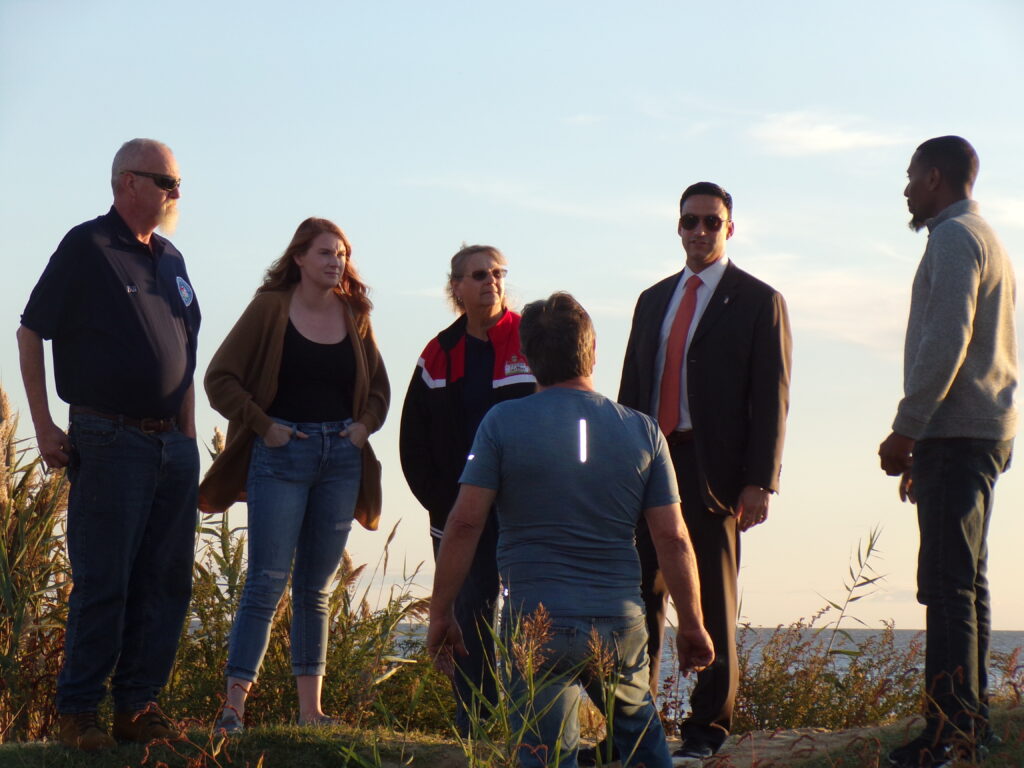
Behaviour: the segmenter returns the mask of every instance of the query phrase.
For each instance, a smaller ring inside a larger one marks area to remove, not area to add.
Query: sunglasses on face
[[[507,268],[496,267],[489,270],[483,269],[475,270],[465,275],[459,276],[459,280],[467,276],[478,282],[484,282],[489,276],[496,280],[502,280],[507,276],[508,272]]]
[[[152,180],[156,186],[165,191],[170,192],[180,187],[181,179],[164,174],[130,170],[122,173],[130,173],[134,175],[148,178]]]
[[[716,215],[706,215],[702,217],[692,214],[684,214],[680,220],[680,226],[687,231],[695,229],[702,220],[705,227],[709,232],[718,232],[726,221]]]

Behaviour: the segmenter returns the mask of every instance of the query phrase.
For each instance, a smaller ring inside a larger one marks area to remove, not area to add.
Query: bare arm
[[[29,404],[30,412],[36,434],[38,450],[47,466],[54,468],[66,467],[69,457],[69,445],[66,433],[55,424],[50,413],[46,384],[45,362],[42,338],[35,332],[25,326],[20,326],[17,333],[21,373]]]
[[[469,571],[477,545],[496,496],[496,491],[477,486],[463,484],[446,524],[436,565],[427,638],[427,647],[439,669],[449,675],[453,674],[452,653],[467,654],[461,631],[455,619],[454,606],[457,595]]]
[[[680,670],[685,674],[691,670],[700,671],[714,660],[714,651],[711,639],[704,627],[700,598],[700,586],[696,561],[688,533],[683,522],[680,506],[675,504],[645,509],[644,513],[657,554],[660,569],[677,610],[678,621],[676,638]]]

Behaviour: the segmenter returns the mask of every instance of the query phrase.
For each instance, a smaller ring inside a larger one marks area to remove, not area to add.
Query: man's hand
[[[911,468],[913,461],[914,439],[892,432],[881,444],[878,451],[882,470],[889,476],[900,476]]]
[[[342,430],[339,434],[343,437],[347,437],[355,447],[362,449],[366,444],[368,440],[368,431],[366,426],[359,422],[353,422],[347,428]]]
[[[908,501],[912,504],[916,504],[916,494],[914,490],[912,477],[909,470],[903,473],[900,479],[899,488],[899,493],[901,501],[907,502]]]
[[[736,506],[736,513],[737,525],[740,531],[745,531],[754,526],[762,523],[767,519],[770,496],[770,491],[753,485],[743,487]]]
[[[714,661],[715,655],[712,640],[702,624],[694,628],[688,629],[678,628],[676,635],[677,654],[680,670],[684,676],[688,676],[690,671],[700,672]]]
[[[431,614],[427,635],[427,650],[437,669],[449,678],[454,679],[455,672],[454,665],[454,653],[464,657],[469,654],[464,644],[462,632],[455,619],[454,612],[450,610],[439,615]]]
[[[36,437],[38,450],[48,468],[62,468],[68,466],[70,445],[66,433],[52,422],[37,429]]]

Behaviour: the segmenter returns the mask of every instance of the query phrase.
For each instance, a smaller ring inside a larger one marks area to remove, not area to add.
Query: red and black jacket
[[[462,390],[464,383],[466,316],[462,314],[456,321],[428,343],[417,364],[404,401],[400,433],[400,454],[402,469],[412,492],[429,513],[431,535],[440,538],[447,518],[459,491],[459,478],[463,470],[471,445],[467,442]],[[500,320],[487,332],[495,354],[491,405],[535,393],[536,381],[520,348],[519,331],[520,315],[507,310]]]

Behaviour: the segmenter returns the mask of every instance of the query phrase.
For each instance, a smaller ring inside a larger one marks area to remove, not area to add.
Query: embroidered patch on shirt
[[[513,354],[505,364],[505,375],[508,376],[518,374],[526,374],[530,373],[530,368],[526,361],[518,356]]]
[[[177,287],[182,300],[186,307],[190,306],[194,299],[194,292],[190,285],[180,276],[176,277],[177,283]]]
[[[131,283],[125,285],[126,293],[130,295],[134,295],[138,293],[138,289],[137,284]]]

